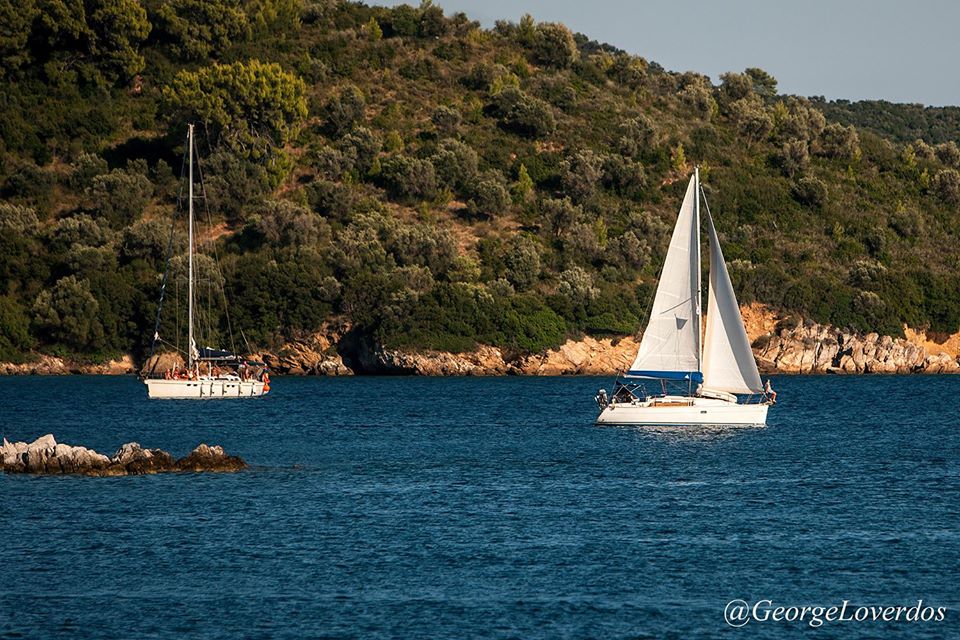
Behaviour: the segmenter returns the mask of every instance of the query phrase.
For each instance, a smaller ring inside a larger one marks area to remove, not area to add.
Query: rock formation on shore
[[[80,374],[103,375],[117,375],[132,374],[137,372],[137,367],[131,355],[125,355],[119,359],[97,364],[77,362],[46,354],[37,356],[34,360],[22,363],[0,362],[0,375],[59,375]]]
[[[542,353],[516,354],[488,345],[479,345],[474,351],[459,353],[425,350],[391,349],[353,331],[349,323],[330,322],[312,336],[287,342],[274,352],[253,353],[252,358],[262,360],[274,372],[287,375],[520,375],[614,375],[627,369],[638,351],[639,339],[632,336],[609,338],[583,337]],[[778,314],[763,305],[753,304],[740,307],[759,367],[765,373],[960,373],[960,333],[937,341],[920,332],[906,328],[902,339],[870,333],[863,335]],[[58,359],[45,356],[32,365],[0,365],[0,374],[21,373],[125,373],[134,370],[129,358],[98,368],[72,366]],[[145,370],[161,371],[182,363],[178,356],[166,354],[152,358],[144,366]]]
[[[334,329],[327,328],[308,339],[288,343],[276,355],[265,353],[259,356],[277,373],[299,375],[350,375],[354,374],[409,375],[614,375],[627,369],[636,355],[640,340],[631,336],[619,338],[596,338],[587,336],[539,354],[511,354],[499,348],[483,345],[464,353],[394,349],[351,335],[347,326],[339,325]],[[745,305],[742,309],[749,336],[761,370],[766,373],[959,373],[958,353],[959,340],[952,337],[941,343],[930,340],[924,334],[906,329],[904,338],[894,338],[873,333],[863,335],[780,315],[761,305]]]
[[[47,434],[30,443],[21,442],[11,443],[4,438],[0,450],[0,468],[9,473],[54,474],[73,474],[104,477],[175,472],[230,472],[244,469],[247,465],[241,458],[227,455],[221,446],[199,445],[188,455],[176,461],[168,452],[158,449],[144,449],[137,443],[133,442],[122,445],[112,457],[81,446],[72,446],[56,442],[53,434]]]

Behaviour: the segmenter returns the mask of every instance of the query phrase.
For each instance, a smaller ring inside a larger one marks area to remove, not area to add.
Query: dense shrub
[[[955,169],[943,169],[935,175],[931,184],[934,191],[943,202],[955,206],[960,203],[960,173]]]
[[[363,127],[357,127],[352,132],[345,135],[339,143],[339,148],[345,160],[349,162],[351,169],[356,171],[359,175],[365,176],[369,174],[382,148],[383,144],[381,137],[370,129]]]
[[[57,281],[52,288],[40,292],[35,301],[32,309],[34,325],[42,336],[75,350],[97,349],[101,347],[104,339],[103,328],[98,314],[99,306],[98,302],[91,292],[89,282],[71,275]]]
[[[268,172],[262,165],[227,151],[223,151],[212,154],[205,163],[206,190],[210,206],[231,221],[236,222],[244,218],[243,213],[251,204],[259,202],[272,186]]]
[[[153,185],[146,176],[138,173],[121,170],[114,170],[109,173],[95,177],[90,188],[90,197],[97,217],[104,220],[110,226],[121,227],[130,223],[142,214],[153,194]]]
[[[556,23],[541,23],[536,26],[533,45],[534,54],[537,61],[543,64],[559,68],[568,68],[579,58],[579,52],[571,32],[566,26]]]
[[[305,207],[286,200],[276,200],[270,199],[262,203],[247,222],[248,228],[266,243],[279,248],[290,246],[310,246],[322,241],[329,242],[331,232],[328,224]]]
[[[854,159],[860,151],[860,139],[854,127],[844,127],[836,123],[832,123],[824,128],[820,138],[819,153],[828,157],[849,160]]]
[[[591,150],[582,150],[573,154],[564,161],[561,168],[561,182],[564,193],[576,202],[583,202],[591,198],[595,194],[603,176],[604,158]]]
[[[120,257],[126,261],[141,259],[156,263],[166,257],[170,238],[170,223],[158,220],[140,220],[122,230],[120,245]]]
[[[338,95],[334,97],[328,102],[323,111],[324,125],[325,131],[331,136],[337,138],[341,137],[350,131],[356,123],[362,120],[365,107],[365,98],[357,87],[350,85],[341,90]]]
[[[794,140],[783,144],[778,158],[778,162],[784,174],[788,177],[792,177],[799,173],[803,172],[809,164],[810,160],[808,145],[805,140]]]
[[[381,172],[378,179],[394,197],[403,198],[428,199],[434,197],[436,193],[436,175],[433,164],[429,161],[398,154],[384,158],[381,163]]]
[[[793,185],[792,192],[797,201],[810,207],[817,208],[821,207],[826,203],[828,192],[826,184],[818,178],[809,176],[799,178]]]
[[[439,183],[452,189],[461,194],[468,194],[473,190],[478,172],[479,161],[477,153],[468,145],[453,139],[442,140],[431,159],[436,172]]]
[[[250,27],[247,15],[239,0],[171,0],[173,1],[148,5],[156,36],[168,43],[175,54],[186,59],[199,61],[212,57],[219,57],[233,42],[250,36]]]
[[[506,279],[518,290],[526,290],[536,283],[539,278],[541,271],[540,251],[537,243],[526,236],[518,236],[511,243],[503,258],[506,269]]]
[[[642,115],[635,118],[622,122],[619,127],[620,137],[618,141],[618,149],[621,154],[631,158],[635,158],[647,151],[656,143],[656,129],[653,123],[648,117]]]
[[[458,255],[456,242],[449,231],[428,225],[401,225],[392,231],[387,241],[387,248],[399,266],[421,266],[429,268],[432,273],[438,275],[446,274],[451,270]]]
[[[549,106],[541,100],[527,95],[518,89],[509,87],[492,97],[489,106],[489,111],[497,118],[500,125],[504,129],[526,137],[537,138],[547,135],[554,131],[556,124],[554,116]]]
[[[28,207],[7,203],[0,202],[0,229],[6,233],[11,233],[21,235],[32,235],[36,233],[40,224],[34,209]]]
[[[444,136],[450,136],[455,135],[462,119],[459,111],[454,108],[440,104],[433,112],[431,116],[431,121],[438,132]]]
[[[584,307],[592,301],[599,295],[599,291],[594,285],[594,280],[590,273],[581,267],[577,266],[559,273],[558,293],[569,301],[574,307]]]
[[[935,153],[938,160],[948,167],[956,169],[960,169],[960,149],[953,140],[937,145]]]
[[[568,196],[562,199],[545,199],[541,202],[539,207],[544,226],[554,237],[561,237],[583,214],[582,206],[574,204]]]
[[[354,192],[343,184],[321,180],[309,184],[305,190],[307,201],[314,212],[329,219],[344,222],[349,220],[355,203]]]
[[[478,180],[473,192],[473,196],[470,201],[470,209],[474,213],[490,217],[496,217],[504,214],[512,203],[511,197],[503,177],[498,172],[485,174]]]

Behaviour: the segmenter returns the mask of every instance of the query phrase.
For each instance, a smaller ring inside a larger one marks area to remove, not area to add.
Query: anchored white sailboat
[[[648,323],[636,358],[622,383],[618,380],[610,398],[602,388],[596,397],[600,410],[596,423],[642,425],[764,425],[770,404],[764,391],[708,207],[706,213],[710,252],[709,297],[705,336],[702,331],[700,225],[700,199],[707,203],[699,182],[699,171],[695,170],[687,188],[667,254]],[[644,387],[654,381],[658,389],[651,395]]]
[[[269,376],[263,363],[249,361],[231,351],[206,347],[198,350],[195,335],[195,283],[194,158],[194,125],[188,127],[187,144],[188,167],[187,184],[187,336],[185,349],[179,349],[179,336],[175,344],[161,338],[160,331],[164,296],[171,265],[169,254],[163,279],[151,352],[152,369],[142,374],[150,398],[226,398],[262,396],[269,391]],[[183,356],[184,366],[176,365],[157,372],[158,360],[153,356],[159,344]],[[220,289],[220,298],[225,302],[225,297]],[[173,233],[171,232],[171,249],[173,245]],[[219,276],[219,266],[215,271]]]

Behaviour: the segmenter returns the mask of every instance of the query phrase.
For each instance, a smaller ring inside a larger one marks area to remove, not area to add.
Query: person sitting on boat
[[[766,381],[764,388],[764,393],[769,400],[770,404],[776,404],[777,392],[773,390],[769,377]]]
[[[633,393],[624,385],[618,383],[613,394],[613,401],[620,403],[629,403],[636,399]]]

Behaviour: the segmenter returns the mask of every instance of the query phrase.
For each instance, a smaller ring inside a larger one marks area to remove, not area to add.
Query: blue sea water
[[[0,433],[12,440],[31,440],[46,433],[109,453],[128,440],[183,456],[199,442],[218,443],[249,461],[251,469],[237,474],[192,474],[113,478],[0,476],[0,638],[785,638],[813,634],[826,638],[960,638],[960,440],[958,432],[960,377],[793,377],[774,379],[782,402],[771,411],[768,428],[731,430],[595,427],[592,394],[611,380],[595,378],[413,378],[277,379],[269,397],[240,401],[149,401],[136,379],[99,377],[0,378]],[[916,606],[947,607],[943,622],[834,622],[814,630],[807,622],[752,621],[736,630],[725,623],[724,608],[733,598],[784,605]]]

